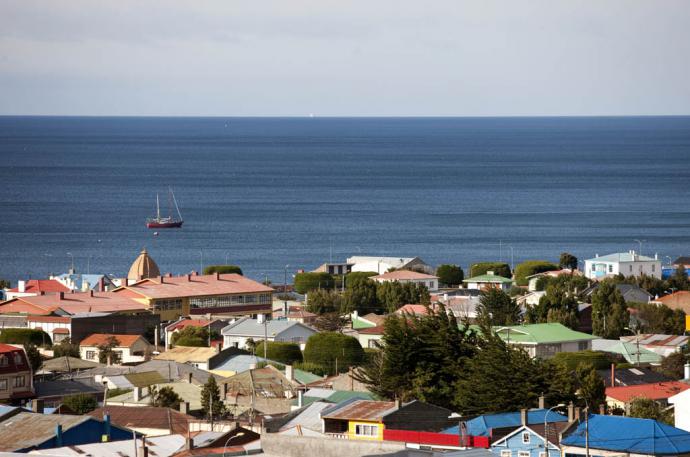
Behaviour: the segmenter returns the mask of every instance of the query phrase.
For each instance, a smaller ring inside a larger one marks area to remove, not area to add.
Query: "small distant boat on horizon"
[[[146,224],[147,228],[152,229],[177,228],[181,228],[184,222],[182,217],[172,188],[169,188],[169,215],[166,217],[162,217],[160,211],[159,195],[156,193],[156,217],[150,218],[147,219]],[[177,218],[173,216],[172,209],[173,203],[177,213]]]

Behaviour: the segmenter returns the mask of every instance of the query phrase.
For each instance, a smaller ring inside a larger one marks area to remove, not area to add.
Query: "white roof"
[[[320,431],[322,427],[322,420],[320,416],[321,411],[329,407],[333,406],[333,403],[329,403],[320,401],[315,401],[302,410],[302,412],[293,418],[282,427],[281,427],[280,431],[285,431],[299,425],[304,428],[316,431]]]
[[[134,442],[131,440],[118,441],[68,446],[66,447],[32,451],[31,454],[58,456],[99,457],[114,457],[131,456],[135,455],[134,450]],[[179,434],[162,436],[146,438],[146,440],[150,455],[154,455],[158,457],[167,457],[172,455],[182,449],[185,445],[185,437]],[[141,447],[141,440],[137,440],[137,445]],[[214,431],[219,437],[222,433]]]
[[[365,256],[355,256],[347,258],[347,263],[355,263],[378,262],[387,263],[395,266],[396,265],[402,266],[410,262],[416,258],[416,257],[409,258],[393,257]]]
[[[659,260],[646,256],[640,255],[636,253],[630,252],[623,253],[615,253],[597,257],[586,260],[589,262],[650,262],[660,262]]]
[[[291,327],[296,326],[300,326],[316,334],[316,331],[305,325],[295,321],[279,320],[267,320],[265,324],[260,322],[256,319],[247,318],[243,318],[225,327],[221,331],[222,335],[242,336],[253,337],[263,337],[265,333],[270,337],[274,337]]]

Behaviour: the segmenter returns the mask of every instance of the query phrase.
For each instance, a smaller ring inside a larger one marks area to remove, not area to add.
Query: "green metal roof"
[[[322,377],[306,371],[298,369],[294,369],[293,372],[295,380],[304,385],[317,381],[321,380]]]
[[[327,401],[335,403],[339,403],[346,400],[353,398],[359,398],[371,400],[375,400],[375,398],[372,394],[368,392],[348,391],[334,391],[334,394],[326,398]]]
[[[554,343],[572,341],[584,341],[598,339],[595,336],[585,333],[574,331],[559,323],[543,323],[541,324],[534,324],[514,326],[494,327],[494,331],[505,341],[529,344]]]
[[[512,279],[506,278],[498,275],[492,274],[485,274],[483,275],[477,276],[463,280],[464,283],[486,282],[493,283],[513,283]]]
[[[351,318],[352,322],[352,328],[358,330],[358,329],[371,328],[376,327],[376,324],[369,321],[360,317],[354,317],[354,316]]]
[[[638,363],[638,352],[639,352],[639,363],[645,363],[656,364],[661,363],[662,357],[658,354],[640,346],[638,350],[637,343],[620,341],[616,344],[606,349],[606,352],[616,353],[622,355],[628,363]]]

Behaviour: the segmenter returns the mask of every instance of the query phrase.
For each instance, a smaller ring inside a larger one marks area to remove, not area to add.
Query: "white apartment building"
[[[591,259],[585,260],[585,276],[591,279],[601,279],[607,276],[611,276],[621,274],[625,276],[639,276],[643,274],[661,279],[662,272],[661,267],[661,262],[656,254],[654,258],[641,255],[632,250],[625,253],[616,253],[603,256],[597,256]]]

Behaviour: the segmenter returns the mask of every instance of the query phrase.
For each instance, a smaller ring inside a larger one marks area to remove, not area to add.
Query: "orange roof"
[[[382,325],[378,325],[378,326],[367,328],[365,328],[357,330],[357,333],[362,334],[383,335],[384,333],[384,326]]]
[[[18,297],[0,304],[0,313],[17,313],[41,315],[48,315],[60,308],[70,314],[89,312],[110,312],[147,309],[147,306],[126,297],[109,292],[85,292],[83,293],[72,293]]]
[[[103,344],[105,344],[110,337],[115,337],[119,341],[119,345],[116,347],[131,347],[134,343],[140,339],[144,338],[140,335],[134,335],[112,334],[93,334],[83,339],[80,343],[80,347],[93,346],[97,346]]]
[[[659,302],[663,304],[672,309],[680,309],[686,312],[686,313],[690,313],[690,292],[686,291],[678,291],[671,294],[660,297],[655,301]]]
[[[438,279],[438,277],[436,276],[409,270],[394,270],[396,271],[389,272],[379,275],[371,277],[371,279],[396,280],[425,280]]]
[[[133,292],[142,297],[151,298],[169,298],[251,293],[272,292],[272,288],[238,274],[213,274],[211,275],[190,275],[174,277],[159,277],[146,279],[122,288],[117,289],[115,293],[125,290]]]
[[[64,328],[56,328],[53,330],[53,334],[68,334],[70,333],[68,329]]]
[[[397,314],[410,313],[408,314],[424,315],[428,314],[427,306],[418,304],[406,304],[394,312]]]
[[[71,323],[71,317],[57,316],[30,316],[26,318],[28,322],[52,323]]]
[[[32,280],[26,281],[25,286],[25,293],[37,293],[44,292],[49,293],[66,292],[70,292],[71,290],[58,281],[51,279],[45,280]],[[9,292],[19,293],[18,287],[9,290]]]
[[[666,399],[690,388],[690,385],[676,381],[670,381],[666,382],[628,386],[610,387],[606,388],[606,396],[625,403],[629,402],[636,398],[645,398],[655,400]]]

